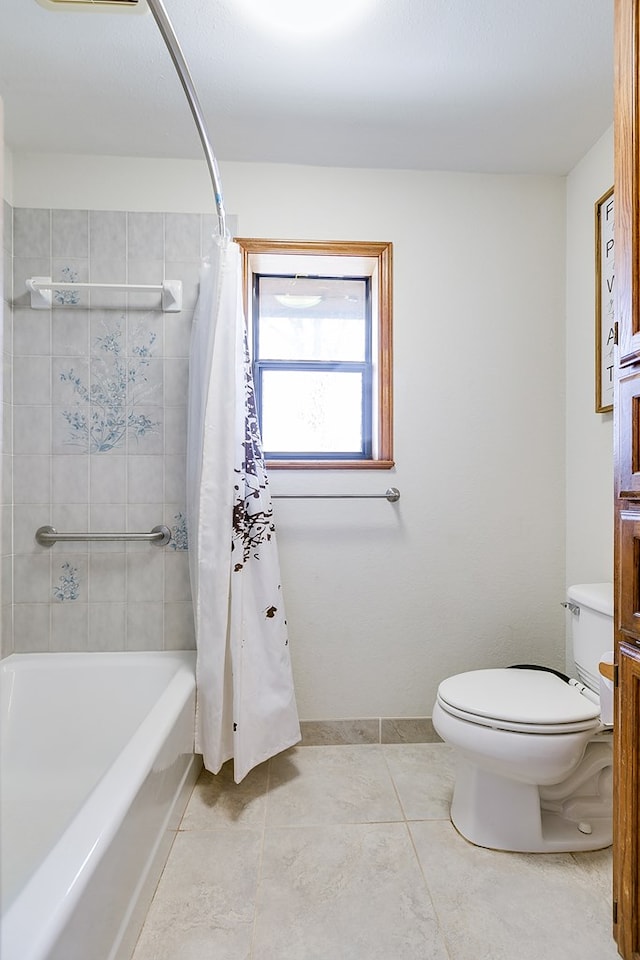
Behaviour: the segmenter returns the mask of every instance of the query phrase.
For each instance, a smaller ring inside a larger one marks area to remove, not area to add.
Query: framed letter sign
[[[613,187],[595,203],[596,245],[596,395],[595,409],[598,414],[613,410],[613,374],[614,360],[613,351],[615,339],[614,292],[614,190]]]

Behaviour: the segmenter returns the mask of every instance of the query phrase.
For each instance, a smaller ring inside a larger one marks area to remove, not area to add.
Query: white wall
[[[429,715],[439,679],[462,669],[527,661],[562,666],[564,655],[564,443],[565,182],[559,178],[334,169],[221,163],[227,209],[237,215],[241,236],[392,241],[394,246],[395,471],[272,472],[273,492],[382,492],[390,483],[399,487],[402,499],[395,507],[382,500],[276,501],[276,513],[299,704],[302,718]],[[177,210],[212,209],[202,164],[101,158],[102,160],[15,156],[12,201],[19,206]]]
[[[595,262],[594,258],[595,202],[612,186],[614,157],[613,128],[610,128],[567,177],[567,205],[566,382],[566,581],[568,586],[577,583],[611,581],[613,576],[613,414],[595,414]],[[573,669],[569,636],[567,646],[567,666]]]
[[[611,580],[613,575],[613,509],[612,414],[595,414],[595,266],[594,261],[595,201],[613,185],[613,130],[609,129],[567,177],[567,310],[566,333],[566,430],[567,526],[566,544],[567,561],[567,584]]]

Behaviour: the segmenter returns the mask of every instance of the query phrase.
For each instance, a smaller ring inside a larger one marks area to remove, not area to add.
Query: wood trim
[[[393,312],[393,248],[391,242],[353,241],[323,241],[277,240],[254,238],[234,238],[241,250],[244,282],[243,287],[243,300],[246,318],[248,314],[248,302],[250,259],[253,254],[315,256],[337,256],[371,258],[378,260],[378,293],[379,315],[378,340],[378,417],[377,456],[375,460],[353,461],[267,461],[267,469],[390,469],[394,466],[393,451],[393,351],[392,340]]]
[[[617,923],[613,925],[619,950],[624,960],[638,960],[640,956],[640,910],[638,884],[638,872],[640,861],[640,800],[637,787],[640,775],[640,733],[637,720],[640,715],[640,648],[622,642],[619,647],[619,680],[616,715],[614,726],[614,749],[618,764],[618,774],[615,785],[614,802],[616,814],[614,822],[617,859],[617,868],[614,874],[614,898],[618,904]]]
[[[254,238],[235,238],[235,242],[249,255],[257,253],[303,255],[336,256],[371,257],[380,258],[392,245],[386,242],[352,241],[318,241],[278,240]]]
[[[342,469],[357,470],[386,470],[393,469],[395,465],[393,460],[307,460],[303,461],[293,460],[266,460],[266,466],[269,471],[286,469],[305,470],[338,470]]]
[[[615,88],[614,92],[615,194],[615,312],[619,330],[619,349],[614,386],[614,464],[616,484],[614,563],[615,631],[615,661],[618,665],[618,686],[615,699],[614,738],[614,868],[613,872],[614,936],[623,960],[640,960],[640,832],[640,512],[637,504],[640,487],[640,404],[636,401],[640,394],[640,0],[615,0]]]
[[[615,315],[619,325],[620,335],[619,363],[625,365],[640,359],[640,237],[637,226],[640,222],[640,159],[639,68],[640,0],[615,0],[615,51],[614,119],[615,169],[614,181],[615,193],[615,250],[616,296]]]

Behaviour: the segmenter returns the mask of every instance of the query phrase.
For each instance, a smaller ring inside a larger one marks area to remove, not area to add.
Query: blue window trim
[[[278,278],[295,280],[295,275],[266,273],[254,273],[253,278],[251,319],[254,387],[257,412],[261,433],[263,433],[262,394],[262,381],[264,372],[276,370],[287,371],[361,372],[362,376],[362,405],[361,409],[362,445],[358,451],[276,451],[264,449],[263,454],[266,460],[282,460],[303,462],[312,461],[370,461],[373,456],[373,378],[371,277],[367,276],[347,277],[365,284],[365,357],[363,361],[322,361],[266,360],[260,358],[259,287],[261,278]],[[305,279],[344,280],[344,276],[305,275]]]

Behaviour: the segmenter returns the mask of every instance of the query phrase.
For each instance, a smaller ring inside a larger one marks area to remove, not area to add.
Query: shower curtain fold
[[[197,653],[196,751],[203,754],[205,768],[216,774],[227,759],[234,758],[234,778],[237,783],[256,765],[300,740],[271,499],[262,455],[243,317],[240,248],[228,238],[214,238],[211,254],[203,266],[191,342],[189,380],[189,420],[187,446],[187,520],[190,574],[194,606]]]

